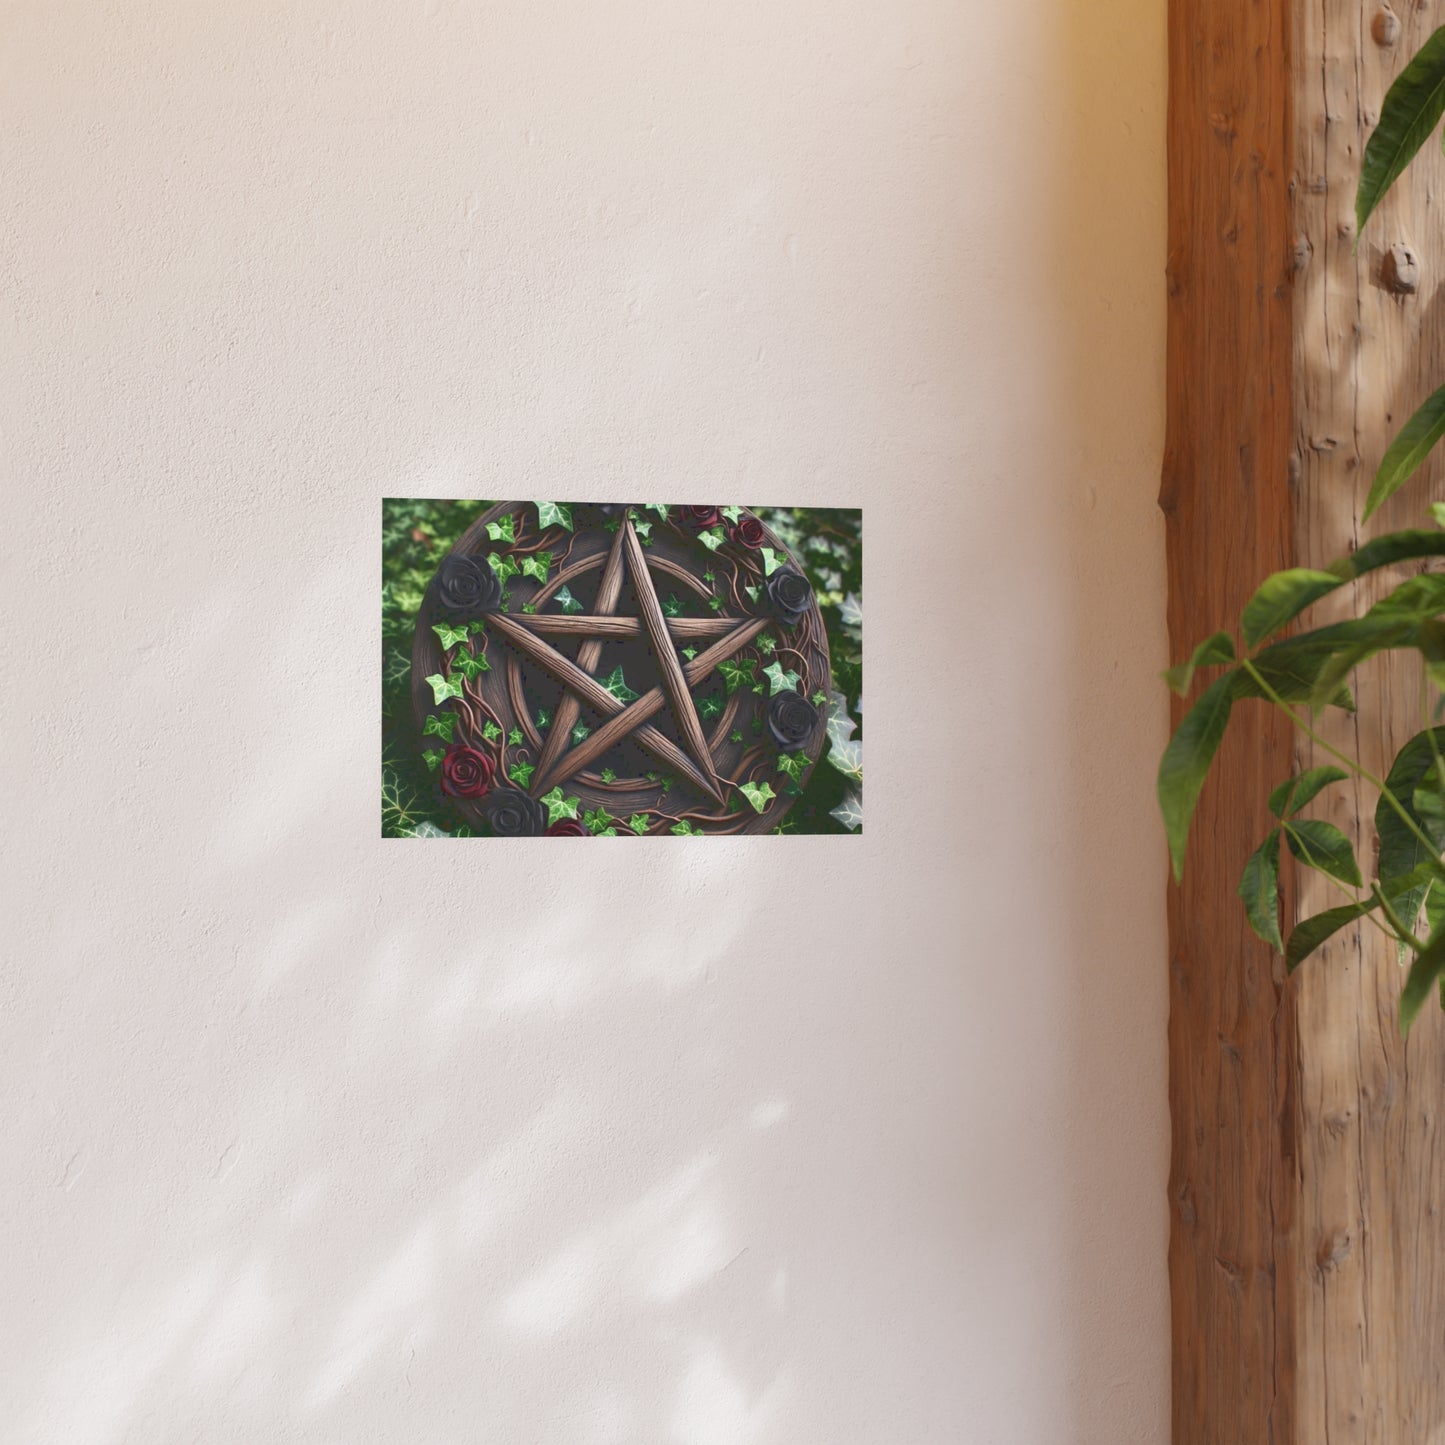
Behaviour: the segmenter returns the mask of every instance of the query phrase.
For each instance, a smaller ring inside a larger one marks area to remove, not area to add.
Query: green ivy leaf
[[[703,831],[687,820],[683,820],[672,826],[669,832],[674,835],[685,837],[693,836],[697,837],[704,836]]]
[[[743,734],[736,728],[731,731],[729,738],[729,742],[733,744],[742,744],[744,740]]]
[[[468,680],[474,680],[480,674],[491,670],[491,665],[484,654],[479,654],[474,657],[469,652],[459,651],[452,660],[452,668],[463,673]]]
[[[1176,880],[1182,879],[1189,827],[1210,765],[1226,731],[1234,700],[1235,675],[1232,671],[1221,676],[1205,690],[1181,722],[1167,746],[1159,767],[1156,787]]]
[[[569,531],[573,531],[573,521],[570,506],[554,502],[539,502],[535,503],[538,511],[539,529],[544,530],[553,526],[560,526]]]
[[[765,782],[762,783],[744,783],[739,785],[739,789],[758,814],[765,811],[768,805],[776,796],[770,784]]]
[[[521,574],[533,578],[540,583],[545,583],[551,563],[552,552],[543,550],[526,556],[521,561]]]
[[[831,741],[828,759],[832,766],[845,775],[861,783],[862,779],[862,740],[842,740],[835,738]]]
[[[1261,939],[1283,953],[1284,947],[1278,921],[1278,876],[1280,853],[1279,829],[1274,829],[1246,863],[1238,890],[1244,902],[1248,921],[1252,929]]]
[[[800,781],[811,764],[811,760],[803,752],[779,754],[778,763],[779,771],[787,775],[795,782]]]
[[[763,717],[759,714],[755,714],[751,720],[751,725],[752,731],[756,734],[761,734],[763,727]]]
[[[836,819],[847,829],[854,831],[860,828],[863,822],[861,796],[851,789],[840,804],[830,811],[830,815]]]
[[[486,626],[485,619],[479,618],[473,620],[468,624],[470,632],[475,636],[484,632]]]
[[[508,744],[511,746],[519,746],[523,744],[524,740],[524,736],[520,728],[515,727],[508,733]]]
[[[462,682],[449,680],[440,674],[433,674],[424,679],[431,685],[434,693],[434,702],[438,705],[450,698],[462,698],[464,689]]]
[[[675,618],[681,615],[685,604],[673,594],[670,593],[662,605],[663,612],[666,617]]]
[[[607,531],[614,534],[620,530],[620,520],[614,518],[604,522],[604,526]]]
[[[770,656],[774,654],[777,644],[772,635],[768,633],[762,633],[755,640],[755,645],[763,655]]]
[[[751,601],[755,604],[759,601],[760,595],[760,589],[757,585],[751,584],[744,584],[744,589]]]
[[[640,836],[646,833],[650,825],[650,815],[643,813],[635,813],[628,821],[628,825],[634,834]]]
[[[644,545],[650,544],[652,523],[638,520],[633,520],[633,531]]]
[[[735,526],[741,517],[742,508],[738,506],[728,506],[721,509],[721,515]]]
[[[666,521],[670,510],[666,504],[645,504],[645,509],[654,511],[661,521]]]
[[[444,651],[449,649],[466,640],[468,633],[466,623],[459,627],[452,627],[445,623],[433,624],[432,630],[437,634]]]
[[[726,540],[725,534],[720,527],[713,527],[700,533],[698,540],[711,550],[715,552],[723,545]]]
[[[640,694],[628,687],[625,681],[622,666],[618,665],[608,677],[601,680],[601,685],[619,701],[625,703],[629,703],[637,699]]]
[[[539,708],[536,713],[535,718],[535,723],[538,729],[543,730],[549,726],[551,721],[551,714],[549,710],[545,708]]]
[[[583,821],[589,832],[596,836],[611,828],[618,820],[614,818],[606,811],[605,807],[600,807],[594,810],[584,811]]]
[[[660,785],[661,791],[665,794],[671,791],[676,784],[676,779],[669,775],[664,775],[661,779]]]
[[[523,614],[530,615],[534,615],[537,610],[535,603],[530,602],[523,605],[521,610]]]
[[[549,827],[564,819],[577,819],[580,801],[579,797],[564,798],[560,784],[538,800],[549,809]]]
[[[509,579],[520,574],[520,569],[517,563],[510,555],[502,556],[494,552],[489,554],[488,561],[499,583],[504,586]]]
[[[490,522],[486,524],[486,530],[489,537],[492,541],[501,541],[510,545],[516,541],[514,518],[509,514],[502,518],[500,522]]]
[[[714,595],[708,599],[708,605],[711,610],[718,612],[723,608],[723,600],[720,596]]]
[[[564,585],[554,594],[554,599],[564,613],[575,614],[583,611],[583,603],[574,597],[568,586]]]
[[[776,695],[785,691],[797,691],[800,679],[799,674],[793,670],[784,671],[780,662],[774,662],[763,669],[764,675],[770,682],[770,695]]]
[[[516,762],[508,768],[508,777],[524,790],[529,786],[530,780],[536,769],[536,764]]]
[[[786,557],[772,548],[764,546],[759,550],[764,564],[765,576],[770,576],[780,567],[786,565]],[[755,602],[757,599],[756,588],[748,588]]]
[[[840,620],[844,626],[853,629],[861,629],[862,621],[861,600],[854,594],[850,593],[839,604]],[[832,574],[835,578],[838,574]]]
[[[698,654],[698,649],[694,646],[691,646],[681,649],[681,655],[689,661],[695,659]]]
[[[573,728],[571,732],[571,741],[574,746],[579,744],[584,741],[591,731],[585,724],[578,722]]]
[[[600,777],[602,782],[609,785],[616,782],[617,775],[614,769],[607,767],[602,770]]]
[[[716,580],[715,573],[709,569],[702,574],[702,579],[709,584],[713,584]]]
[[[488,719],[484,725],[482,730],[484,739],[489,743],[494,742],[502,736],[502,730],[496,723]]]
[[[699,705],[699,714],[704,719],[711,719],[720,715],[723,710],[723,704],[721,699],[710,696],[702,699]]]
[[[435,772],[446,754],[442,749],[433,748],[424,750],[422,755],[430,771]]]
[[[1355,205],[1357,227],[1360,234],[1379,202],[1414,157],[1445,113],[1445,26],[1435,31],[1390,85],[1381,108],[1380,118],[1365,147]]]
[[[452,713],[445,714],[428,714],[423,727],[423,736],[437,736],[443,739],[448,745],[452,744],[457,718],[456,714]]]
[[[756,662],[753,658],[742,661],[724,661],[719,664],[718,670],[725,684],[728,696],[734,694],[740,685],[752,685],[756,682],[755,672]]]

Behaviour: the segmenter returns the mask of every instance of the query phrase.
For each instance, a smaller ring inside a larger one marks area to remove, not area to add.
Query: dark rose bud
[[[576,819],[561,819],[546,829],[546,836],[553,837],[583,837],[590,836],[584,825]]]
[[[487,794],[494,776],[494,763],[488,754],[462,746],[452,746],[444,754],[440,771],[440,784],[442,791],[453,797],[464,799],[478,799]]]
[[[811,585],[801,573],[791,566],[775,571],[766,581],[766,592],[775,612],[789,626],[796,626],[811,605],[813,596]]]
[[[761,548],[765,539],[764,525],[755,517],[746,514],[740,518],[730,531],[731,538],[735,543],[753,549]]]
[[[486,809],[486,818],[493,834],[500,837],[524,837],[539,836],[545,831],[549,814],[545,805],[521,791],[511,788],[500,788],[490,793]]]
[[[818,709],[796,692],[790,690],[774,694],[769,700],[767,710],[767,725],[774,739],[784,751],[803,747],[812,736],[818,721]]]
[[[484,558],[451,554],[442,560],[434,581],[436,607],[442,614],[455,618],[468,618],[497,608],[501,599],[501,588],[489,564]]]
[[[707,506],[683,506],[678,509],[679,518],[683,523],[700,531],[717,525],[721,521],[718,509],[715,504]]]

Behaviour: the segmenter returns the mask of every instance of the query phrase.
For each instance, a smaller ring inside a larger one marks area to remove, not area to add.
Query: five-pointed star
[[[722,799],[703,729],[692,700],[691,690],[768,625],[768,618],[667,619],[659,602],[644,553],[629,518],[620,528],[606,562],[593,615],[489,615],[488,625],[566,688],[537,766],[532,792],[538,796],[578,773],[627,735],[720,804]],[[604,638],[647,636],[663,681],[628,705],[621,702],[591,674],[599,661]],[[580,745],[567,751],[567,743],[583,702],[609,719]],[[642,616],[633,618],[615,616],[624,567],[632,580]],[[684,667],[679,661],[675,637],[720,637]],[[543,632],[586,637],[575,663],[542,638]],[[680,748],[649,722],[669,701],[684,745]]]

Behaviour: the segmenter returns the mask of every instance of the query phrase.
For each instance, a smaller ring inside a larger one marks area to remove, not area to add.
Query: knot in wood
[[[1401,243],[1395,243],[1386,254],[1382,262],[1381,275],[1384,286],[1393,294],[1399,296],[1413,295],[1419,290],[1420,276],[1419,263],[1412,249]]]
[[[1371,33],[1376,44],[1383,48],[1395,46],[1400,34],[1400,22],[1398,18],[1388,6],[1382,6],[1374,15],[1371,26]]]

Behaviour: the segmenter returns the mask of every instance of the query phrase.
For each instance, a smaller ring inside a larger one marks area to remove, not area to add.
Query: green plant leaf
[[[719,526],[705,530],[699,534],[698,540],[711,550],[715,552],[723,545],[726,540],[725,534]]]
[[[1275,816],[1282,819],[1303,809],[1330,783],[1347,780],[1348,774],[1338,767],[1327,765],[1311,768],[1287,780],[1274,789],[1269,797],[1268,806]]]
[[[668,597],[662,604],[662,610],[665,617],[675,618],[681,615],[685,605],[675,594],[669,593]]]
[[[715,697],[710,696],[702,699],[698,706],[699,716],[704,719],[711,719],[720,715],[723,710],[723,704],[721,700]]]
[[[637,699],[640,694],[628,687],[624,678],[622,665],[618,665],[608,677],[601,680],[601,685],[616,698],[623,703],[629,703]]]
[[[443,739],[448,745],[452,744],[457,717],[453,712],[444,714],[428,714],[423,727],[423,736],[437,736]]]
[[[573,530],[573,521],[570,506],[554,502],[539,502],[535,503],[538,511],[539,529],[544,530],[553,526],[560,526],[569,531]]]
[[[670,828],[670,833],[677,836],[687,837],[691,836],[696,837],[704,836],[703,831],[687,820],[682,820]]]
[[[1413,475],[1445,433],[1445,387],[1440,387],[1425,401],[1400,430],[1384,454],[1367,498],[1362,520],[1366,520]]]
[[[1283,953],[1284,947],[1279,927],[1278,910],[1278,876],[1280,853],[1279,829],[1274,829],[1246,863],[1238,891],[1245,904],[1246,915],[1251,928],[1261,939]]]
[[[828,695],[821,690],[817,690],[812,695],[811,700],[815,706],[821,706],[828,702]]]
[[[849,593],[839,605],[840,620],[845,627],[852,628],[861,628],[862,620],[861,600],[854,594]]]
[[[846,740],[834,738],[831,742],[828,758],[829,763],[840,772],[860,783],[862,779],[862,740]]]
[[[551,563],[552,552],[544,550],[523,557],[520,565],[522,575],[532,577],[540,583],[545,583]]]
[[[616,782],[617,775],[614,769],[608,767],[601,770],[600,777],[602,782],[609,785]]]
[[[1435,619],[1445,611],[1445,573],[1427,572],[1409,578],[1371,607],[1366,614],[1366,618],[1419,622]]]
[[[468,633],[466,623],[459,627],[452,627],[445,623],[440,623],[432,625],[432,630],[436,633],[444,651],[453,647],[466,640]]]
[[[507,581],[512,577],[520,574],[520,569],[517,563],[510,555],[504,556],[494,552],[489,554],[488,561],[499,583],[504,586]]]
[[[843,826],[851,831],[860,829],[863,821],[861,795],[851,789],[840,804],[830,811],[830,815],[839,821]]]
[[[1393,563],[1445,555],[1445,532],[1432,529],[1407,529],[1381,535],[1361,545],[1354,553],[1336,560],[1328,569],[1343,580],[1350,580]]]
[[[549,827],[564,819],[577,819],[580,798],[575,796],[564,798],[560,784],[538,800],[549,809]]]
[[[645,813],[636,813],[627,820],[627,825],[635,835],[641,836],[646,833],[650,825],[650,815]]]
[[[1433,932],[1412,963],[1402,992],[1400,1004],[1400,1021],[1402,1032],[1407,1033],[1436,984],[1445,974],[1445,932]]]
[[[720,509],[721,515],[735,526],[740,518],[742,509],[738,506],[727,506]]]
[[[611,828],[618,820],[612,817],[603,806],[593,810],[584,811],[583,821],[589,832],[596,836]]]
[[[474,656],[463,650],[459,650],[452,660],[453,669],[460,672],[469,680],[473,680],[480,674],[491,670],[491,664],[483,653]]]
[[[529,786],[530,780],[536,769],[536,764],[516,762],[510,765],[507,771],[508,777],[524,790]]]
[[[434,693],[434,702],[438,705],[450,698],[459,698],[463,696],[463,682],[449,680],[440,674],[433,674],[424,679],[431,685]]]
[[[444,750],[433,748],[422,751],[422,756],[426,763],[429,770],[435,773],[445,755]]]
[[[768,804],[777,796],[769,783],[762,783],[744,783],[739,785],[739,789],[758,814],[765,811]]]
[[[1379,905],[1372,899],[1358,903],[1344,905],[1324,911],[1302,921],[1291,931],[1285,950],[1286,971],[1291,972],[1306,958],[1338,931],[1361,918]]]
[[[573,728],[571,732],[571,741],[574,746],[579,744],[584,741],[591,731],[585,724],[578,722]]]
[[[1185,716],[1165,749],[1158,771],[1157,792],[1176,880],[1182,879],[1189,827],[1210,765],[1227,728],[1233,704],[1236,673],[1226,673],[1209,686]]]
[[[514,516],[508,514],[498,522],[487,522],[486,527],[487,536],[493,541],[501,541],[510,545],[516,541]]]
[[[661,521],[666,521],[669,513],[669,508],[667,504],[645,504],[645,509],[654,511]]]
[[[780,663],[774,661],[762,670],[770,685],[770,696],[786,691],[797,691],[800,680],[799,674],[793,670],[784,671]]]
[[[1357,228],[1362,233],[1370,215],[1427,139],[1445,112],[1445,26],[1433,33],[1392,83],[1381,107],[1380,118],[1365,147],[1355,205]]]
[[[765,546],[759,550],[764,564],[765,576],[770,576],[780,567],[786,564],[786,556],[772,548]],[[757,599],[757,593],[755,589],[749,588],[750,594],[755,602]]]
[[[1430,887],[1430,874],[1439,868],[1439,859],[1392,808],[1383,793],[1377,803],[1374,819],[1379,847],[1375,866],[1381,889],[1406,927],[1413,929]],[[1416,807],[1417,795],[1434,770],[1434,750],[1429,730],[1417,733],[1399,750],[1386,778],[1386,787],[1425,834],[1439,842],[1442,834],[1438,824]],[[1434,729],[1434,746],[1445,750],[1445,727]]]
[[[554,600],[565,614],[575,614],[583,611],[583,603],[574,597],[568,586],[564,585],[554,594]]]
[[[751,658],[741,661],[722,661],[717,668],[725,684],[728,696],[734,694],[740,685],[752,686],[756,680],[755,674],[756,660]]]
[[[728,734],[728,741],[731,743],[740,743],[743,739],[743,735],[735,728]]]
[[[781,753],[777,759],[779,771],[785,774],[794,781],[800,781],[811,765],[811,761],[803,752]]]
[[[1317,600],[1342,585],[1341,579],[1331,573],[1302,568],[1293,568],[1273,574],[1261,584],[1244,608],[1241,627],[1246,646],[1251,650]]]
[[[1236,655],[1233,640],[1228,632],[1220,631],[1200,642],[1187,661],[1167,669],[1161,676],[1170,690],[1182,697],[1188,692],[1196,670],[1204,666],[1235,661]]]
[[[549,709],[543,708],[539,708],[535,715],[535,724],[539,731],[544,730],[550,725],[552,715]]]
[[[644,545],[650,545],[652,523],[634,519],[633,528],[635,534]]]
[[[849,740],[857,728],[857,724],[850,714],[846,698],[842,692],[835,690],[828,695],[829,713],[827,732],[830,741],[835,743]]]
[[[1286,841],[1292,854],[1302,863],[1340,881],[1355,887],[1364,886],[1350,840],[1334,825],[1324,821],[1294,818],[1284,826]]]
[[[754,604],[758,602],[761,594],[758,586],[754,584],[744,584],[744,590]]]
[[[484,739],[488,742],[494,742],[502,736],[502,729],[492,720],[488,719],[485,723],[482,730]]]
[[[524,736],[520,728],[513,727],[508,734],[508,744],[511,746],[519,746],[523,744],[524,740]]]
[[[720,612],[723,606],[723,600],[720,596],[714,595],[708,599],[707,607],[716,612]]]
[[[698,649],[694,646],[689,646],[680,650],[683,657],[689,661],[695,659],[698,654]]]

